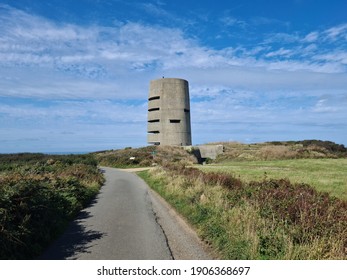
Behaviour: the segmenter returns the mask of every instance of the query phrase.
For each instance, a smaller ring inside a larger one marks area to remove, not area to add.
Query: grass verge
[[[293,184],[286,180],[263,180],[256,182],[245,182],[226,174],[205,173],[193,168],[184,168],[176,165],[138,173],[142,178],[184,216],[195,228],[200,236],[220,253],[221,258],[226,259],[347,259],[347,202],[331,197],[326,193],[321,193],[306,184]]]

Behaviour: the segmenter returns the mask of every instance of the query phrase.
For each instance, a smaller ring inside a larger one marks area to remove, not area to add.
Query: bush
[[[154,146],[148,146],[150,147],[138,148],[139,149],[130,148],[118,150],[109,151],[95,154],[95,158],[98,160],[99,165],[120,168],[130,167],[145,166],[150,166],[153,161],[153,153],[157,147]]]
[[[289,226],[294,244],[304,244],[312,242],[314,239],[324,237],[337,238],[344,241],[347,249],[347,202],[330,197],[327,193],[320,193],[308,185],[302,184],[292,184],[287,180],[274,180],[257,183],[253,182],[252,186],[259,190],[255,198],[256,202],[261,208],[261,215],[268,219],[274,219],[278,225],[284,223]]]
[[[56,156],[36,154],[31,158],[29,154],[18,154],[16,155],[1,155],[0,160],[0,196],[0,240],[1,246],[0,259],[31,259],[37,257],[49,243],[53,239],[61,232],[69,221],[95,196],[104,180],[102,174],[98,171],[95,159],[89,155]]]
[[[330,141],[312,140],[304,140],[302,141],[298,141],[295,143],[303,144],[304,147],[308,147],[313,146],[324,148],[326,150],[330,152],[337,153],[347,153],[347,149],[344,145],[335,143]]]
[[[155,164],[165,165],[167,163],[171,163],[173,162],[185,164],[190,164],[198,162],[195,157],[181,147],[171,146],[148,146],[148,147],[125,149],[118,150],[99,153],[96,153],[95,156],[98,161],[100,165],[120,168],[135,167],[144,167],[151,166]]]

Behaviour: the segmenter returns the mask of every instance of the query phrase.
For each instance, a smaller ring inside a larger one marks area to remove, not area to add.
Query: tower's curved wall
[[[161,145],[170,145],[187,146],[192,144],[191,135],[190,112],[189,89],[188,83],[186,80],[174,78],[163,78],[161,79],[150,81],[150,86],[148,102],[148,142],[152,144]]]

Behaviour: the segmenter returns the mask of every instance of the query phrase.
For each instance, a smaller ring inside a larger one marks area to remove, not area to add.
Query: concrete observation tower
[[[188,146],[192,144],[191,135],[190,110],[189,90],[188,83],[186,80],[174,78],[161,78],[163,79],[153,80],[150,82],[150,86],[148,102],[148,143],[158,145]]]

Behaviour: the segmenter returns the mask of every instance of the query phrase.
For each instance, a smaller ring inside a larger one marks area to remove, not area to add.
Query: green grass
[[[308,185],[294,184],[285,179],[271,180],[262,178],[256,182],[245,182],[226,174],[206,172],[177,165],[171,165],[138,173],[148,184],[164,198],[182,215],[189,221],[203,240],[209,244],[217,252],[221,259],[346,259],[347,225],[347,202],[330,196],[325,193],[320,193]]]
[[[219,164],[214,164],[202,166],[199,166],[199,169],[208,172],[212,171],[217,172],[227,173],[239,178],[244,181],[259,181],[265,179],[278,179],[287,178],[293,183],[305,183],[314,187],[319,191],[323,191],[342,199],[347,200],[347,176],[346,172],[347,168],[347,158],[341,158],[339,159],[304,159],[282,160],[256,161],[230,161]]]
[[[192,226],[196,229],[198,233],[206,242],[211,243],[217,250],[217,254],[220,254],[221,258],[237,258],[234,256],[230,256],[228,251],[226,253],[222,245],[228,243],[228,234],[225,228],[221,224],[220,220],[221,212],[219,208],[204,205],[193,202],[199,200],[199,192],[191,191],[185,192],[179,189],[183,186],[183,188],[190,187],[183,182],[178,179],[170,182],[174,183],[168,188],[169,183],[166,178],[154,176],[149,170],[137,172],[137,173],[141,178],[145,180],[148,185],[165,199],[170,204],[184,217],[185,217]],[[175,185],[178,181],[180,186],[176,189]],[[189,186],[194,188],[194,186]]]

